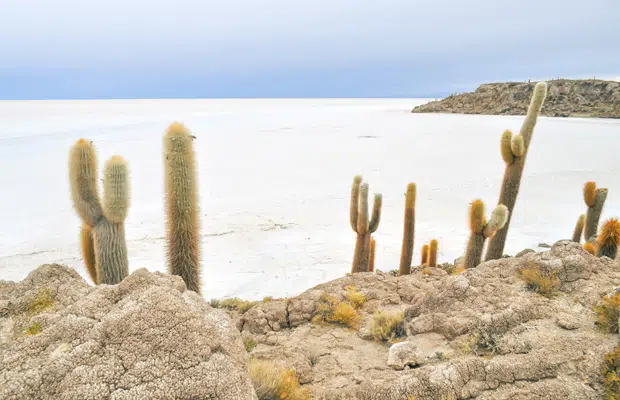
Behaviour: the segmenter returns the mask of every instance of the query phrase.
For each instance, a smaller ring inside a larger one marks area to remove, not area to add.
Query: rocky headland
[[[541,116],[561,117],[620,118],[620,82],[601,80],[579,80],[560,79],[547,81],[548,90],[544,105],[541,111]],[[480,85],[474,92],[457,94],[413,108],[412,113],[446,113],[469,114],[502,115],[525,115],[536,82],[509,82],[505,83],[489,83]]]

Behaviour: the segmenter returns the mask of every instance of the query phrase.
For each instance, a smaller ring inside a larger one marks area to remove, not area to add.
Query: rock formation
[[[585,117],[608,118],[620,118],[620,82],[599,80],[577,80],[559,79],[557,80],[548,80],[548,93],[540,115],[554,117]],[[526,115],[528,107],[535,83],[510,82],[506,83],[490,83],[481,85],[473,92],[454,95],[413,108],[412,113],[448,113],[502,115]]]

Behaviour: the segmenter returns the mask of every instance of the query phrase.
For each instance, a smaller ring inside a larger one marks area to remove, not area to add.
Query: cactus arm
[[[585,214],[581,214],[578,219],[575,226],[572,238],[572,241],[579,243],[584,229],[586,215]]]
[[[483,230],[483,234],[485,238],[489,238],[493,236],[496,232],[504,226],[508,218],[509,211],[505,205],[500,204],[496,207],[492,213],[488,223],[486,225]]]
[[[370,233],[374,233],[377,229],[379,225],[381,217],[382,205],[382,194],[379,193],[374,195],[374,198],[372,210],[372,215],[370,220],[368,229]]]
[[[523,138],[523,136],[519,134],[513,137],[511,143],[511,151],[514,157],[522,157],[525,152],[525,146]]]
[[[507,165],[511,165],[514,161],[514,156],[511,147],[512,137],[512,133],[509,129],[503,132],[501,139],[501,154],[504,161]]]
[[[584,237],[586,241],[590,241],[594,237],[597,235],[598,227],[603,208],[608,194],[608,189],[604,188],[597,189],[593,206],[588,208],[586,215],[586,220],[584,228]]]
[[[363,235],[369,231],[369,220],[368,222],[369,213],[368,196],[369,188],[368,183],[364,183],[360,185],[359,208],[358,207],[357,234]]]
[[[106,163],[104,167],[104,204],[103,211],[106,218],[112,222],[117,223],[123,222],[126,218],[130,201],[130,184],[129,173],[127,163],[121,156],[112,156]]]
[[[370,242],[370,250],[369,263],[368,272],[374,272],[375,261],[376,243],[375,239],[371,237]]]
[[[71,196],[74,208],[84,223],[86,223],[91,228],[95,226],[103,214],[98,192],[97,167],[97,157],[96,152],[91,142],[84,139],[79,139],[71,148],[69,154],[69,179]]]
[[[354,232],[357,232],[358,215],[359,203],[360,187],[362,180],[362,176],[357,174],[354,178],[351,190],[350,209],[350,223],[352,228]]]
[[[88,273],[91,279],[95,285],[99,283],[97,277],[96,262],[94,246],[93,236],[91,228],[86,224],[82,223],[80,231],[80,238],[82,254],[85,265]]]

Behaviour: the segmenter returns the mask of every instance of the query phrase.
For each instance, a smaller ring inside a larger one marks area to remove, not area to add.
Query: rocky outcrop
[[[599,80],[574,80],[561,79],[548,81],[548,92],[541,112],[542,116],[559,117],[585,117],[608,118],[620,118],[620,82]],[[528,83],[511,82],[507,83],[494,83],[484,84],[478,87],[475,92],[452,95],[446,98],[415,107],[411,113],[448,113],[471,114],[504,115],[525,115],[527,110],[535,82]]]
[[[620,284],[620,261],[593,257],[574,242],[560,241],[547,251],[526,253],[517,258],[505,258],[483,263],[476,268],[451,275],[442,270],[430,273],[427,268],[401,278],[382,273],[359,273],[317,286],[295,298],[260,304],[242,316],[241,330],[259,343],[251,352],[251,356],[273,360],[297,371],[299,379],[319,399],[407,400],[446,399],[603,399],[601,368],[605,355],[618,346],[618,335],[605,332],[597,327],[593,306]],[[325,295],[342,302],[347,300],[347,289],[352,287],[362,293],[367,300],[358,311],[363,319],[359,330],[336,324],[323,324],[310,321],[320,308]],[[403,312],[406,335],[390,343],[376,341],[371,334],[373,315],[376,311]],[[545,274],[558,277],[554,294],[547,297],[532,290],[521,278],[520,271],[535,267]]]
[[[239,332],[225,312],[210,307],[196,293],[187,290],[181,278],[139,269],[116,286],[102,285],[91,288],[73,269],[54,264],[40,266],[21,283],[0,281],[0,399],[207,399],[257,399],[248,372],[248,358]]]

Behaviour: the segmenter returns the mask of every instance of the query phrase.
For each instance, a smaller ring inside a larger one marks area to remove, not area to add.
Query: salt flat
[[[162,133],[173,120],[183,121],[197,137],[195,142],[199,169],[202,218],[204,298],[237,296],[249,299],[294,295],[321,282],[344,275],[350,269],[355,237],[347,220],[352,177],[359,172],[370,185],[370,191],[384,193],[383,216],[377,234],[377,269],[397,269],[401,245],[405,186],[411,181],[417,182],[415,260],[419,259],[421,245],[433,238],[439,239],[439,261],[451,261],[463,253],[468,236],[468,203],[478,197],[486,202],[489,214],[498,198],[504,167],[499,148],[500,135],[506,128],[517,132],[524,117],[409,114],[410,109],[425,99],[333,99],[279,100],[153,100],[0,102],[0,279],[19,281],[40,264],[56,262],[73,266],[88,281],[81,258],[78,238],[80,222],[71,206],[67,177],[67,157],[70,144],[82,137],[95,141],[101,168],[108,157],[118,153],[128,160],[131,171],[132,201],[126,225],[131,271],[144,266],[153,271],[165,271]],[[535,131],[506,248],[508,253],[570,237],[578,215],[585,211],[581,187],[591,179],[610,190],[602,219],[620,215],[620,156],[620,120],[541,118]]]

